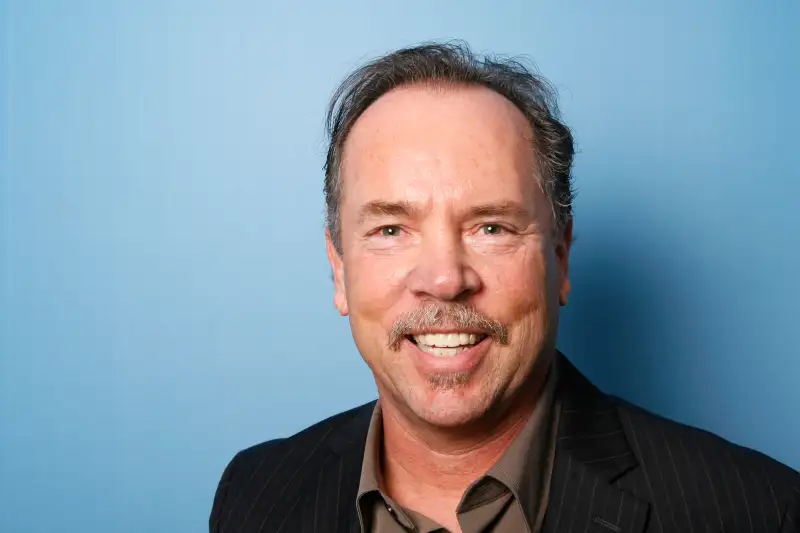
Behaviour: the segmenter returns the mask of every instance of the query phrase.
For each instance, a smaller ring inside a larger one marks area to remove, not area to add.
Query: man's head
[[[382,401],[407,415],[436,426],[451,427],[478,422],[487,412],[509,406],[527,390],[538,368],[549,361],[554,349],[559,307],[569,295],[568,263],[572,226],[572,193],[570,173],[573,154],[572,134],[558,119],[554,93],[547,82],[516,62],[477,58],[464,45],[434,44],[397,51],[356,70],[336,92],[329,113],[330,146],[326,163],[327,245],[335,282],[335,305],[341,314],[349,316],[356,345],[374,374]]]

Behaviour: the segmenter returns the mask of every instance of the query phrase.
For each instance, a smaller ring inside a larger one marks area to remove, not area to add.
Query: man
[[[209,519],[212,533],[290,532],[369,533],[434,532],[779,532],[799,531],[800,475],[779,463],[710,434],[665,420],[597,390],[555,348],[560,305],[566,305],[570,294],[569,255],[572,238],[572,134],[559,120],[554,95],[548,84],[516,62],[477,58],[465,46],[432,44],[397,51],[356,70],[336,92],[329,115],[330,145],[326,162],[327,250],[334,277],[336,309],[349,319],[357,348],[374,374],[380,401],[339,414],[288,438],[269,441],[238,453],[223,474]]]

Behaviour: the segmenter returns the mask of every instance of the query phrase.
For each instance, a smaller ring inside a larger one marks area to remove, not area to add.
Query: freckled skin
[[[524,116],[512,103],[488,89],[473,87],[438,89],[420,86],[399,88],[380,98],[358,119],[346,143],[342,168],[343,192],[340,206],[341,256],[328,240],[328,254],[334,274],[336,308],[349,317],[356,346],[373,372],[384,408],[402,416],[410,423],[442,428],[465,427],[509,410],[524,397],[540,365],[552,358],[560,304],[565,303],[569,293],[568,266],[571,224],[558,236],[554,236],[551,207],[535,179],[536,164],[530,141],[533,134]],[[427,302],[465,302],[509,328],[509,344],[492,343],[485,357],[463,386],[444,389],[432,387],[405,350],[393,351],[387,345],[388,335],[397,317]],[[377,201],[408,204],[412,213],[363,215],[364,205]],[[521,212],[475,217],[474,208],[485,205],[512,205],[522,207]]]

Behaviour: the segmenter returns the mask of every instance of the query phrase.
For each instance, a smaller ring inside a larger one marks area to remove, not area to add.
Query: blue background
[[[465,38],[478,50],[530,55],[561,91],[563,110],[579,141],[573,298],[564,315],[559,346],[601,387],[680,421],[699,425],[800,468],[800,326],[800,233],[797,128],[800,122],[800,6],[797,2],[667,1],[420,1],[384,2],[21,1],[0,3],[1,288],[0,401],[0,528],[4,532],[203,532],[218,476],[234,452],[253,443],[294,432],[326,416],[373,398],[374,385],[351,340],[348,323],[335,313],[323,242],[323,112],[335,85],[351,67],[395,47],[433,38]]]

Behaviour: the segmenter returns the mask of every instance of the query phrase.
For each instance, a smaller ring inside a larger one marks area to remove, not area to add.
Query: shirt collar
[[[531,528],[539,522],[545,510],[540,508],[543,501],[543,496],[549,488],[552,461],[555,450],[558,416],[555,394],[558,377],[558,354],[550,366],[541,394],[534,409],[524,427],[498,461],[494,464],[485,477],[490,477],[500,482],[512,492],[519,503]]]

